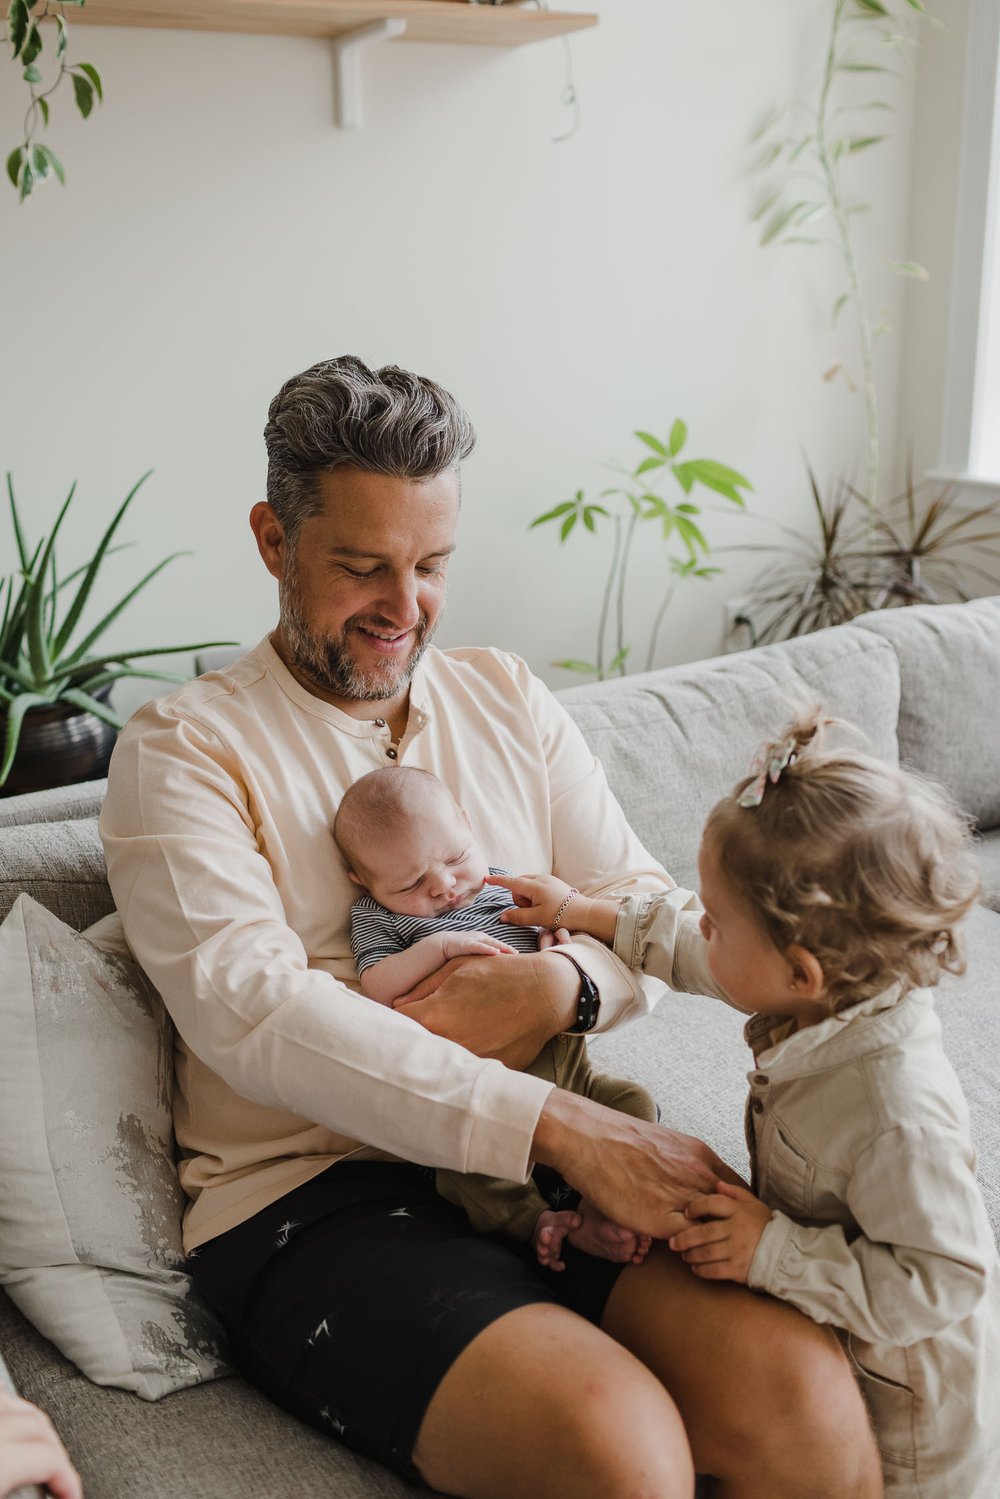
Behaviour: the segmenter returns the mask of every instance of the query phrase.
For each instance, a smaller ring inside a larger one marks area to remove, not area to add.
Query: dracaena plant
[[[166,566],[184,553],[173,553],[155,566],[91,627],[82,630],[82,616],[106,557],[124,549],[111,544],[135,496],[148,476],[148,472],[134,485],[114,515],[90,560],[64,576],[59,575],[56,552],[58,535],[77,488],[74,482],[49,534],[31,548],[27,542],[9,473],[7,484],[19,569],[0,584],[0,724],[3,728],[0,786],[4,785],[15,759],[25,715],[32,709],[64,702],[92,714],[119,729],[123,723],[105,700],[113,684],[131,676],[179,683],[186,678],[135,664],[143,658],[193,651],[228,642],[208,642],[137,649],[100,650],[97,643],[128,605]]]
[[[661,625],[679,586],[687,580],[707,580],[722,571],[710,564],[711,546],[702,528],[703,508],[690,497],[697,484],[741,508],[746,504],[740,491],[753,489],[745,476],[718,461],[704,458],[680,459],[687,437],[686,423],[677,419],[665,440],[643,430],[633,433],[643,446],[641,456],[633,469],[615,468],[623,482],[602,491],[598,501],[588,501],[583,490],[536,518],[528,529],[558,522],[560,543],[565,543],[572,533],[611,536],[610,556],[596,628],[595,660],[565,659],[552,665],[602,679],[612,675],[625,676],[632,648],[626,638],[626,611],[629,563],[638,526],[651,523],[658,528],[664,548],[665,584],[651,623],[644,665],[647,671],[654,666]],[[662,494],[659,487],[669,479],[680,493],[675,499]]]

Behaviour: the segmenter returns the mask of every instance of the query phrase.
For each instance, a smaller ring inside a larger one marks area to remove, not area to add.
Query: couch
[[[596,753],[638,834],[681,884],[693,884],[699,830],[709,808],[747,768],[758,744],[783,726],[794,704],[817,702],[863,728],[871,752],[909,764],[947,784],[977,827],[984,899],[968,923],[968,972],[941,985],[939,1005],[947,1050],[967,1092],[979,1154],[981,1183],[994,1226],[1000,1226],[1000,1116],[996,1070],[1000,1044],[1000,749],[1000,597],[962,605],[883,612],[805,638],[734,655],[567,690],[560,696]],[[180,1391],[152,1404],[89,1382],[35,1330],[0,1291],[0,1351],[20,1392],[50,1412],[83,1476],[88,1499],[251,1499],[304,1493],[401,1499],[411,1486],[288,1417],[235,1375]],[[592,1040],[599,1066],[640,1079],[659,1101],[665,1123],[702,1137],[738,1168],[746,1168],[741,1116],[748,1059],[740,1016],[712,999],[667,993],[651,1016]],[[79,930],[111,910],[96,822],[104,786],[94,783],[0,801],[0,920],[20,891],[27,891]]]

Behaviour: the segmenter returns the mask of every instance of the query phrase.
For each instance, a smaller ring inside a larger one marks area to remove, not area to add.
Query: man
[[[481,958],[449,966],[394,1012],[357,995],[347,929],[353,890],[329,832],[344,787],[378,764],[412,764],[439,774],[465,809],[495,864],[554,871],[589,893],[671,885],[632,834],[574,724],[519,661],[488,650],[440,652],[428,647],[442,608],[459,509],[458,465],[472,447],[470,423],[450,395],[429,380],[344,357],[289,380],[269,408],[267,498],[250,512],[259,551],[279,585],[280,625],[239,663],[140,710],[118,741],[102,825],[111,882],[132,948],[162,993],[179,1031],[175,1123],[190,1206],[184,1232],[198,1284],[226,1322],[243,1369],[281,1404],[412,1477],[454,1495],[571,1494],[577,1499],[673,1499],[691,1495],[694,1468],[716,1475],[727,1499],[877,1496],[883,1490],[861,1401],[834,1339],[788,1308],[695,1277],[662,1248],[642,1268],[577,1257],[560,1276],[547,1276],[513,1245],[473,1234],[418,1167],[441,1166],[523,1180],[534,1161],[552,1167],[614,1219],[663,1238],[688,1200],[721,1168],[701,1144],[625,1117],[515,1071],[561,1030],[607,1024],[648,1007],[641,985],[608,950],[585,940],[532,956]],[[693,896],[678,891],[675,986],[703,990],[708,982]]]

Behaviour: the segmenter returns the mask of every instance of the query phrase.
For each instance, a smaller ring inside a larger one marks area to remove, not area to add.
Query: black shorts
[[[435,1194],[433,1169],[393,1163],[341,1162],[191,1254],[190,1269],[200,1291],[221,1317],[230,1338],[234,1360],[246,1377],[286,1410],[421,1484],[411,1456],[424,1415],[440,1380],[464,1348],[493,1321],[521,1305],[561,1303],[598,1325],[621,1266],[565,1248],[566,1270],[556,1273],[539,1267],[532,1246],[472,1231],[462,1212]],[[574,1205],[557,1179],[548,1186],[563,1207]]]

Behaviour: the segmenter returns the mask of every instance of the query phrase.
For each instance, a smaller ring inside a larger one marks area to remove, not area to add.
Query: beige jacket
[[[930,992],[917,989],[900,998],[898,987],[798,1033],[782,1018],[754,1015],[745,1030],[755,1057],[746,1116],[755,1192],[774,1210],[750,1267],[749,1285],[789,1301],[815,1320],[837,1328],[871,1409],[882,1457],[888,1495],[917,1499],[1000,1499],[1000,1272],[996,1244],[976,1183],[966,1101],[945,1054]],[[669,896],[631,898],[623,909],[615,951],[655,975],[679,916]]]

